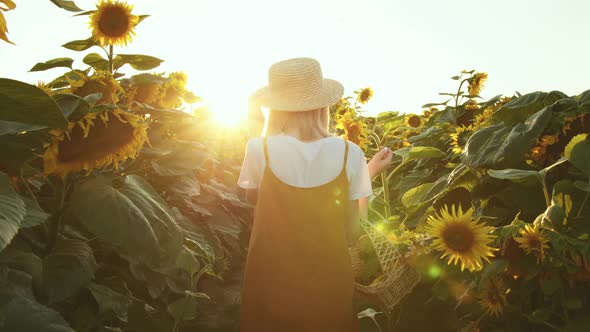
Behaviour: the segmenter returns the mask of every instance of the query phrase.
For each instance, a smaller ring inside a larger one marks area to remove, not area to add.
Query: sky
[[[320,61],[325,77],[338,80],[345,86],[348,96],[357,89],[369,86],[376,92],[366,108],[370,115],[385,111],[420,112],[422,104],[446,100],[437,93],[455,91],[458,86],[449,78],[464,69],[488,72],[489,79],[482,93],[484,98],[506,93],[559,90],[573,96],[590,88],[590,45],[588,41],[590,0],[414,0],[410,1],[382,0],[128,0],[135,6],[132,13],[152,15],[136,27],[137,35],[128,47],[115,49],[115,53],[152,55],[165,60],[157,72],[185,71],[189,77],[189,87],[207,101],[212,110],[228,116],[240,116],[246,113],[248,95],[266,84],[268,67],[274,62],[293,57],[313,57]],[[81,60],[85,54],[98,49],[78,53],[61,47],[65,42],[90,37],[87,16],[78,17],[55,6],[48,0],[15,0],[18,8],[5,14],[11,39],[17,46],[0,42],[0,76],[32,83],[41,80],[48,81],[64,73],[66,69],[53,69],[46,72],[27,72],[34,64],[58,57],[75,58],[74,68],[86,68]],[[84,11],[95,8],[95,0],[74,0]],[[135,72],[126,66],[124,70],[130,76]]]

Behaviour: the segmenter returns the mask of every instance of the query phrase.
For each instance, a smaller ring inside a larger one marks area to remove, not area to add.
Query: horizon
[[[265,84],[268,67],[274,62],[291,57],[310,56],[320,60],[325,77],[338,80],[346,87],[345,95],[351,95],[354,90],[369,86],[374,89],[374,98],[364,107],[371,116],[384,111],[398,111],[404,113],[419,113],[423,104],[446,100],[437,93],[455,91],[457,83],[449,78],[462,70],[475,70],[490,74],[481,97],[487,99],[499,94],[507,95],[559,89],[569,95],[579,94],[589,88],[586,83],[590,73],[590,66],[583,66],[590,46],[581,42],[590,25],[583,15],[590,11],[590,3],[579,0],[568,1],[568,8],[551,0],[510,2],[505,0],[490,3],[454,0],[447,3],[424,0],[403,4],[399,1],[374,0],[361,4],[350,1],[323,1],[319,3],[307,0],[279,4],[269,0],[254,0],[246,2],[209,0],[182,4],[180,0],[168,0],[163,7],[159,0],[127,1],[135,6],[134,15],[151,15],[136,28],[136,37],[128,47],[117,49],[121,53],[152,55],[164,60],[157,72],[185,71],[189,77],[188,87],[207,101],[211,108],[225,115],[238,116],[247,112],[247,96]],[[88,16],[76,17],[46,1],[35,3],[18,1],[16,9],[5,14],[9,30],[9,38],[18,45],[1,44],[0,49],[5,59],[1,76],[33,83],[39,80],[47,81],[66,72],[65,68],[31,73],[27,71],[35,64],[59,57],[75,58],[74,68],[86,67],[81,61],[83,55],[96,51],[74,52],[59,46],[69,41],[88,38]],[[85,10],[94,9],[95,0],[77,0],[76,5]],[[191,22],[190,28],[179,32],[179,22]],[[72,35],[66,38],[54,31],[72,31]],[[326,19],[330,24],[297,24],[301,22],[321,22]],[[133,75],[136,71],[125,68],[127,75]]]

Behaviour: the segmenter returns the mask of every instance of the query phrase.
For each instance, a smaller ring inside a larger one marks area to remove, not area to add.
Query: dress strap
[[[263,152],[265,160],[266,166],[267,167],[269,167],[269,159],[268,155],[267,140],[267,136],[264,136],[263,139]]]
[[[349,145],[347,140],[344,140],[345,146],[344,158],[343,165],[343,170],[344,172],[347,166],[348,153],[349,149]]]

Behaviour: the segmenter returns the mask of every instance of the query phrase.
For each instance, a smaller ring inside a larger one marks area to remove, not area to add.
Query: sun
[[[229,94],[219,95],[213,94],[203,97],[204,105],[207,109],[211,117],[211,120],[222,127],[237,128],[245,124],[247,115],[247,98],[239,98],[240,94]]]

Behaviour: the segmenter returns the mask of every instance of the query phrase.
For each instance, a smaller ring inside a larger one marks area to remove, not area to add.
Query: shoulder
[[[261,150],[262,148],[263,142],[263,138],[261,137],[256,137],[249,139],[247,143],[247,147],[246,147],[248,151],[254,151]]]
[[[364,158],[364,152],[358,145],[351,141],[346,140],[345,142],[348,144],[349,148],[349,154],[351,158],[360,159],[360,158]]]

